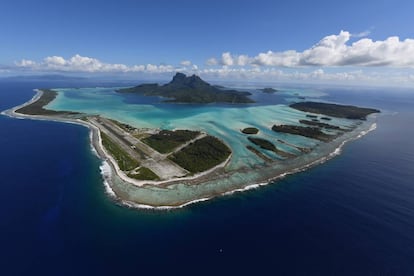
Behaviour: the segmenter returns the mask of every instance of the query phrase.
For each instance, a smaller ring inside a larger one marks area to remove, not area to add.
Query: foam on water
[[[103,181],[106,193],[111,196],[111,197],[116,198],[116,194],[115,193],[112,189],[109,183],[109,181],[111,178],[112,174],[112,170],[108,162],[106,161],[102,161],[102,163],[100,167],[99,167],[104,181]]]
[[[130,208],[142,209],[153,210],[171,210],[176,209],[183,208],[190,205],[197,203],[206,201],[212,199],[210,198],[203,198],[199,199],[193,200],[183,204],[175,206],[156,206],[141,204],[136,203],[129,201],[125,201],[121,200],[121,204],[126,206]]]
[[[93,144],[93,132],[91,131],[89,131],[89,133],[90,147],[92,152],[95,156],[99,157],[99,155]]]

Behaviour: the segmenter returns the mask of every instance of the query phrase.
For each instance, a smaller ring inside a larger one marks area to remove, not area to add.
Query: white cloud
[[[251,59],[246,55],[240,55],[238,56],[234,59],[236,64],[240,66],[244,66],[248,65],[251,61]]]
[[[291,51],[279,52],[275,53],[271,51],[266,52],[268,53],[261,53],[252,59],[252,65],[267,66],[292,67],[299,63],[300,55],[295,51]]]
[[[16,66],[21,67],[35,67],[37,65],[35,61],[23,59],[19,62],[15,62]]]
[[[50,57],[46,57],[44,60],[44,62],[50,66],[64,66],[66,64],[66,60],[62,57],[56,56],[52,56]]]
[[[365,30],[367,31],[359,32],[361,33],[352,34],[352,37],[359,38],[365,37],[371,34],[371,31],[369,30]]]
[[[362,84],[380,86],[407,86],[412,87],[414,84],[414,75],[412,71],[408,70],[403,71],[391,69],[379,72],[370,70],[372,68],[366,70],[358,69],[336,72],[337,70],[326,68],[327,69],[318,68],[314,70],[305,70],[301,68],[297,70],[291,71],[269,67],[237,67],[223,66],[220,68],[207,68],[200,71],[200,75],[208,79],[237,80],[243,81],[274,82],[283,82],[290,83],[294,82],[317,83],[348,84],[353,84],[358,85]]]
[[[217,65],[218,63],[217,59],[215,58],[211,58],[207,60],[206,63],[207,65],[212,66]]]
[[[131,65],[104,62],[96,58],[77,55],[67,58],[59,56],[49,56],[40,61],[36,61],[25,59],[15,63],[14,67],[0,68],[5,69],[41,72],[120,73],[145,74],[169,76],[176,72],[183,72],[189,74],[199,74],[210,79],[226,79],[253,80],[271,82],[293,82],[302,81],[311,82],[358,83],[410,85],[414,85],[414,39],[401,40],[397,37],[390,37],[384,40],[376,41],[363,37],[369,33],[353,34],[342,30],[339,34],[326,36],[313,46],[303,51],[290,50],[277,52],[271,51],[260,53],[255,56],[241,55],[235,55],[230,52],[225,52],[216,58],[211,58],[206,61],[206,67],[200,68],[189,60],[182,60],[178,66],[170,65],[143,64]]]
[[[122,64],[116,64],[104,63],[97,59],[76,54],[68,59],[58,56],[50,56],[43,59],[43,61],[38,63],[34,61],[25,59],[15,63],[17,67],[37,71],[51,71],[74,72],[102,73],[107,72],[118,73],[137,72],[160,73],[174,72],[180,69],[170,65],[153,65],[153,64],[129,66]]]
[[[231,66],[235,63],[234,62],[232,55],[231,56],[230,52],[226,52],[222,54],[221,60],[221,64],[227,66]]]
[[[414,39],[410,39],[400,40],[397,36],[390,37],[385,40],[374,41],[368,38],[363,38],[350,44],[352,35],[346,31],[342,31],[337,35],[330,35],[325,37],[312,47],[301,52],[293,50],[278,52],[269,51],[264,53],[260,53],[254,57],[249,57],[246,55],[233,55],[229,52],[222,53],[220,64],[227,66],[244,66],[248,65],[257,66],[296,67],[316,66],[320,67],[341,66],[355,66],[396,67],[414,67]],[[368,32],[353,36],[358,37],[366,36]],[[214,65],[212,61],[217,59],[213,58],[206,63]]]
[[[251,62],[251,58],[250,58],[246,55],[233,55],[229,52],[224,52],[221,57],[220,64],[224,66],[234,66],[232,65],[239,66],[245,66],[250,64]],[[211,62],[207,61],[207,64],[210,65],[209,63],[214,63],[211,65],[216,65],[217,63],[216,59],[213,58],[209,60],[213,60],[215,62]]]
[[[183,66],[191,66],[192,64],[193,63],[189,60],[183,60],[183,62],[182,60],[180,64]]]

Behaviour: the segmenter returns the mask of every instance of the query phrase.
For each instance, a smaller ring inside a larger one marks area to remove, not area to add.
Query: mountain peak
[[[187,78],[185,74],[178,72],[177,71],[176,75],[175,75],[170,83],[179,82],[181,82]]]
[[[177,86],[183,86],[195,88],[194,87],[206,86],[210,86],[210,84],[209,84],[203,80],[198,76],[194,74],[191,76],[187,76],[183,73],[177,72],[175,76],[173,77],[172,81],[167,84],[167,86],[172,86],[170,85]]]

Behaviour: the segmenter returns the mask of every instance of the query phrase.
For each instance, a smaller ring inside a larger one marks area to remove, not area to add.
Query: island
[[[129,88],[118,89],[117,92],[122,93],[133,93],[145,96],[156,96],[168,98],[167,102],[184,103],[197,103],[201,104],[212,103],[229,103],[233,104],[248,103],[255,103],[249,97],[252,93],[233,90],[226,90],[220,87],[211,85],[203,80],[199,76],[193,75],[188,77],[182,73],[177,73],[169,83],[162,85],[156,83],[144,84]]]
[[[231,149],[219,139],[202,132],[187,130],[175,130],[139,129],[124,123],[97,115],[83,114],[78,112],[64,111],[53,111],[44,107],[56,98],[57,92],[50,89],[40,89],[35,97],[29,103],[14,110],[14,113],[41,119],[47,118],[69,122],[84,124],[94,131],[93,143],[98,152],[104,158],[112,161],[115,170],[123,179],[132,180],[138,185],[154,182],[160,183],[197,176],[197,174],[210,173],[226,164],[231,156]]]
[[[231,149],[220,140],[205,133],[186,130],[177,130],[173,131],[148,129],[146,130],[140,129],[99,116],[87,116],[82,119],[91,124],[100,130],[102,140],[104,148],[115,160],[119,168],[127,177],[142,180],[156,181],[157,180],[171,180],[177,178],[181,178],[203,172],[211,169],[225,162],[231,154]]]
[[[367,115],[374,113],[379,113],[380,111],[376,109],[368,108],[363,108],[350,105],[343,105],[327,103],[317,102],[300,102],[289,105],[293,108],[302,111],[312,113],[325,115],[335,117],[351,119],[356,119],[365,120]]]
[[[249,141],[263,149],[274,152],[275,153],[284,158],[291,158],[296,156],[287,152],[285,152],[279,149],[271,142],[265,139],[261,138],[248,137],[248,139]]]
[[[334,156],[332,152],[346,143],[373,129],[368,116],[380,110],[336,104],[307,102],[281,106],[246,107],[242,105],[192,106],[185,106],[200,110],[200,114],[194,115],[204,127],[194,127],[190,120],[184,121],[182,117],[177,122],[184,123],[165,128],[159,127],[141,127],[137,124],[114,118],[105,113],[100,114],[93,109],[89,112],[75,110],[52,110],[48,104],[63,98],[60,94],[66,91],[46,88],[37,90],[36,95],[28,102],[1,113],[12,117],[58,121],[86,126],[90,129],[90,139],[94,152],[102,161],[103,182],[108,193],[116,202],[125,206],[142,208],[163,209],[183,207],[189,204],[271,183],[278,178],[321,163]],[[136,93],[140,95],[148,95],[142,90],[153,91],[149,95],[169,98],[172,105],[182,101],[179,90],[173,93],[171,87],[184,87],[186,92],[193,91],[195,95],[190,102],[207,103],[224,101],[226,103],[242,103],[233,99],[247,101],[248,95],[240,91],[219,89],[213,98],[212,89],[198,89],[202,87],[215,87],[194,76],[189,77],[179,73],[167,85],[149,84],[138,86],[138,92],[129,91],[137,88],[114,89],[110,93],[122,98],[122,93]],[[206,110],[215,110],[219,109],[218,116],[203,116]],[[262,114],[259,116],[239,116],[239,114]],[[198,87],[195,92],[187,87]],[[169,96],[158,94],[165,91]],[[226,122],[226,118],[232,119],[231,123]],[[217,126],[217,120],[222,120],[221,124]],[[271,110],[280,108],[279,113]],[[223,117],[224,112],[228,112],[227,117]],[[318,118],[326,121],[321,123]],[[197,113],[192,109],[191,114]]]
[[[254,127],[248,127],[241,130],[241,132],[245,134],[257,134],[259,131],[259,129]]]
[[[328,129],[339,130],[345,131],[345,130],[338,126],[333,125],[316,121],[312,120],[311,121],[307,120],[300,120],[298,121],[302,124],[313,126],[316,126],[322,128]]]
[[[293,125],[273,125],[272,128],[273,131],[278,132],[297,135],[319,140],[324,142],[328,142],[336,138],[334,135],[330,135],[323,132],[320,128],[316,127],[308,127]]]
[[[341,135],[345,131],[349,131],[351,130],[340,128],[342,127],[320,122],[316,119],[318,114],[326,115],[339,118],[343,118],[355,120],[366,120],[367,116],[373,113],[379,113],[380,111],[376,109],[359,107],[348,105],[343,105],[318,102],[300,102],[291,104],[290,107],[301,111],[315,113],[313,114],[306,114],[306,118],[312,118],[312,120],[303,119],[298,122],[308,126],[294,125],[273,125],[271,130],[277,132],[302,136],[326,142],[331,141]],[[338,131],[335,133],[326,133],[326,130],[333,130]],[[331,120],[329,117],[321,117],[325,120]]]
[[[267,87],[259,90],[264,93],[272,94],[276,92],[278,92],[278,90],[273,88]]]
[[[65,111],[57,111],[46,109],[43,107],[55,99],[57,95],[57,92],[50,89],[42,89],[42,94],[37,100],[33,101],[33,103],[24,106],[16,110],[17,113],[20,113],[30,115],[74,115],[78,114],[77,112]]]

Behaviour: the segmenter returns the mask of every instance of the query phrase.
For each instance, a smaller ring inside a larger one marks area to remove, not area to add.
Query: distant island
[[[264,93],[265,93],[271,94],[274,93],[279,91],[273,88],[267,87],[268,88],[258,89]]]
[[[217,86],[213,86],[203,80],[199,76],[193,75],[188,77],[182,73],[177,73],[170,82],[164,85],[160,85],[156,83],[144,84],[129,88],[118,89],[117,92],[122,93],[133,93],[145,96],[158,96],[168,98],[167,102],[186,103],[229,103],[233,104],[250,103],[255,103],[249,97],[252,93],[233,90],[226,90],[223,88]]]
[[[376,109],[368,108],[364,108],[348,105],[343,105],[327,103],[317,102],[300,102],[289,105],[293,108],[301,111],[319,114],[325,115],[342,118],[352,119],[356,119],[365,120],[367,115],[374,113],[379,113],[380,111]],[[325,121],[327,119],[324,117]]]
[[[272,128],[273,131],[302,136],[326,142],[328,142],[338,137],[342,133],[350,130],[343,129],[338,126],[325,123],[319,121],[317,116],[312,114],[308,114],[305,116],[313,120],[299,120],[299,123],[307,126],[293,125],[274,125]],[[350,119],[355,120],[366,120],[367,115],[374,113],[379,113],[380,111],[376,109],[359,107],[348,105],[343,105],[318,102],[300,102],[291,104],[290,107],[301,111],[331,116],[333,117]],[[337,134],[329,134],[325,132],[327,130],[335,130],[340,132]],[[332,120],[328,117],[321,117],[322,120]]]

